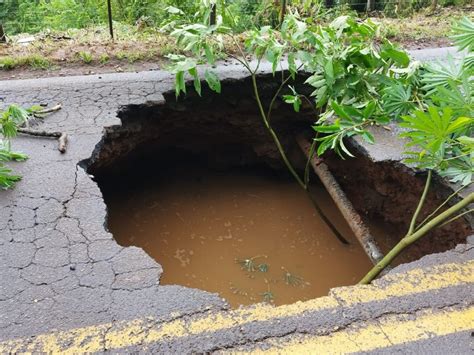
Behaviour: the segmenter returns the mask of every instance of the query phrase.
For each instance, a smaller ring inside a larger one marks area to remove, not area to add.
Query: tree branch
[[[449,217],[468,206],[474,202],[474,193],[472,193],[433,219],[417,231],[410,235],[405,236],[382,260],[369,271],[359,283],[360,284],[368,284],[408,246],[415,242],[433,229],[443,224]]]

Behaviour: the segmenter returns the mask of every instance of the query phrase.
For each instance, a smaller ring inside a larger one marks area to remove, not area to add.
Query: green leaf
[[[315,125],[317,126],[313,126],[313,129],[318,132],[323,133],[332,133],[337,132],[340,130],[340,126],[338,125]]]
[[[446,62],[433,62],[425,65],[425,71],[422,75],[421,82],[424,84],[422,88],[430,95],[436,92],[436,88],[440,86],[449,87],[449,83],[452,82],[458,85],[463,82],[464,70],[464,63],[465,59],[461,60],[462,61],[456,60],[449,56]]]
[[[324,69],[325,67],[325,71],[326,85],[331,86],[335,83],[335,79],[334,72],[333,63],[331,59],[329,59],[326,63]]]
[[[180,97],[179,96],[181,92],[186,93],[185,81],[184,77],[184,73],[183,71],[179,71],[176,73],[175,82],[175,91],[176,97]]]
[[[345,119],[349,121],[352,121],[352,119],[349,115],[344,109],[343,106],[339,105],[334,101],[331,104],[332,108],[337,115],[341,118]]]
[[[199,96],[201,96],[201,82],[196,68],[193,68],[189,70],[189,74],[194,78],[194,83],[193,81],[194,87]]]
[[[383,90],[382,101],[382,105],[383,109],[385,109],[387,113],[391,115],[395,118],[399,118],[401,115],[405,115],[412,111],[415,107],[412,97],[411,86],[405,86],[399,82],[393,82]]]
[[[210,89],[218,93],[221,93],[221,84],[219,78],[214,72],[210,70],[206,70],[205,73],[205,79]]]
[[[464,136],[460,136],[462,137],[458,137],[457,140],[464,145],[468,146],[472,149],[474,149],[474,138],[472,137]]]
[[[301,98],[297,94],[295,95],[284,95],[283,98],[286,103],[293,104],[293,107],[295,112],[299,112],[301,104]]]
[[[406,52],[402,50],[398,50],[392,47],[384,49],[381,53],[382,57],[384,58],[388,58],[392,60],[399,66],[404,68],[408,66],[410,62],[410,58]]]
[[[446,133],[449,134],[453,133],[470,125],[474,124],[474,118],[462,117],[460,117],[451,122],[447,128]]]
[[[371,144],[375,144],[375,140],[373,136],[370,132],[366,131],[365,131],[361,134],[363,139],[367,142]]]
[[[205,53],[206,58],[209,64],[212,65],[215,63],[215,59],[216,59],[213,51],[211,47],[206,43],[204,43],[203,46]]]
[[[295,53],[292,52],[288,54],[288,69],[292,78],[295,79],[297,72],[297,68],[295,58]]]
[[[460,21],[456,22],[453,27],[453,34],[451,37],[459,48],[461,50],[467,49],[469,51],[474,51],[474,22],[467,17],[463,17]]]
[[[8,189],[13,187],[17,182],[21,180],[21,176],[17,175],[11,174],[11,169],[10,169],[6,167],[2,164],[0,164],[0,188],[4,189]]]
[[[370,101],[367,105],[363,112],[363,116],[365,119],[369,119],[374,113],[376,109],[376,105],[375,101]]]
[[[351,154],[351,153],[346,147],[344,144],[342,137],[339,142],[339,144],[344,153],[351,157],[355,157],[355,156]]]
[[[331,138],[325,138],[327,139],[323,139],[319,145],[317,150],[317,154],[318,156],[322,156],[327,150],[331,148],[333,141]]]

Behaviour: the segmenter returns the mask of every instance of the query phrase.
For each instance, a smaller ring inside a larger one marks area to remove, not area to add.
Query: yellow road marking
[[[218,312],[199,317],[193,317],[187,320],[178,319],[156,324],[156,320],[151,317],[127,321],[116,322],[113,326],[109,323],[39,335],[34,338],[29,337],[9,340],[0,343],[0,353],[23,351],[62,352],[91,352],[103,350],[104,344],[107,349],[116,349],[127,346],[142,345],[193,335],[213,332],[247,324],[251,322],[260,322],[301,315],[306,312],[311,312],[326,309],[336,309],[339,305],[335,298],[328,296],[305,302],[298,302],[294,304],[277,307],[260,304],[250,308],[224,312]],[[466,284],[474,282],[474,260],[463,263],[455,264],[444,264],[425,269],[414,269],[405,273],[384,276],[383,283],[379,281],[374,285],[357,286],[334,289],[332,293],[349,305],[406,296],[413,294]]]
[[[296,336],[285,342],[280,339],[268,341],[265,345],[271,345],[269,349],[252,351],[252,353],[305,354],[343,354],[369,351],[431,338],[435,336],[441,336],[473,329],[474,325],[474,307],[461,310],[442,311],[437,314],[430,310],[417,315],[416,319],[404,319],[400,316],[390,316],[356,329],[347,329],[324,336]]]
[[[333,294],[347,305],[351,305],[365,302],[369,299],[372,301],[383,300],[389,297],[399,297],[411,294],[416,290],[416,292],[433,290],[451,286],[457,284],[474,282],[474,261],[469,261],[462,264],[443,264],[427,269],[414,269],[408,272],[401,274],[388,274],[382,279],[384,284],[389,283],[384,287],[379,280],[375,280],[375,285],[359,285],[356,287],[341,287],[333,290]]]

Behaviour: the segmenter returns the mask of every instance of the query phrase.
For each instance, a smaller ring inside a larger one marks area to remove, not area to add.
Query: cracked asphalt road
[[[93,351],[112,349],[106,343],[106,335],[127,320],[142,319],[136,333],[146,333],[157,325],[179,320],[189,321],[199,316],[226,313],[228,306],[217,294],[178,286],[161,286],[158,282],[163,269],[141,249],[134,247],[122,248],[104,228],[106,209],[99,188],[77,163],[89,157],[102,136],[103,128],[121,123],[115,115],[121,106],[160,102],[164,99],[161,93],[172,88],[172,78],[164,72],[148,72],[0,82],[0,104],[17,103],[26,106],[37,104],[62,104],[63,109],[48,116],[41,125],[42,130],[61,131],[69,133],[68,153],[59,154],[56,140],[20,136],[14,142],[14,149],[28,154],[30,160],[13,166],[24,178],[14,190],[0,192],[0,343],[22,338],[18,351],[25,348],[40,334],[99,326],[101,330],[96,336],[97,344]],[[274,322],[270,319],[252,324],[250,330],[241,329],[217,330],[207,335],[198,332],[197,341],[167,341],[166,337],[146,343],[146,349],[178,352],[209,351],[242,346],[242,351],[252,350],[254,343],[272,348],[271,339],[283,336],[298,337],[304,334],[318,334],[320,327],[337,330],[345,324],[342,320],[367,321],[388,313],[412,314],[426,308],[465,307],[472,303],[472,280],[431,293],[390,301],[374,300],[363,308],[343,308],[339,299],[331,310],[312,312]],[[458,263],[472,260],[474,250],[470,244],[447,253],[427,257],[418,262],[396,268],[393,272],[408,272],[413,269],[431,267],[435,263]],[[219,69],[223,77],[241,78],[244,73],[233,64]],[[128,351],[145,349],[140,341],[115,344],[113,348]],[[467,337],[455,344],[460,351],[467,349]]]

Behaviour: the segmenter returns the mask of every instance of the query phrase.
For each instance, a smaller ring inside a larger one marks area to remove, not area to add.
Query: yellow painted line
[[[474,307],[461,310],[442,311],[435,314],[430,310],[417,315],[416,319],[410,319],[406,316],[391,316],[380,319],[376,322],[366,324],[356,329],[347,329],[324,336],[293,336],[286,342],[279,339],[271,340],[264,343],[271,348],[263,350],[253,350],[252,353],[289,354],[343,354],[370,351],[446,335],[474,329]]]
[[[127,346],[142,345],[188,336],[214,332],[244,325],[253,322],[261,322],[302,315],[307,312],[335,309],[340,305],[333,296],[327,296],[308,301],[277,307],[261,304],[248,308],[231,311],[217,312],[198,317],[189,317],[185,319],[176,319],[161,323],[152,317],[118,322],[102,324],[87,327],[49,333],[39,335],[33,338],[29,337],[9,340],[0,343],[0,353],[23,351],[58,352],[91,352],[103,350],[104,343],[107,349],[116,349]],[[455,264],[444,264],[425,269],[414,269],[405,273],[384,276],[383,281],[378,281],[373,285],[356,286],[333,289],[332,293],[349,305],[406,296],[413,294],[466,284],[474,283],[474,260],[463,263]]]
[[[332,290],[332,294],[347,305],[352,305],[367,302],[367,300],[374,301],[384,300],[390,297],[400,297],[418,292],[434,290],[465,283],[470,283],[474,282],[474,261],[471,260],[462,264],[443,264],[426,269],[414,269],[408,272],[400,274],[388,274],[380,280],[376,280],[370,285],[359,285],[356,287],[340,287]]]

